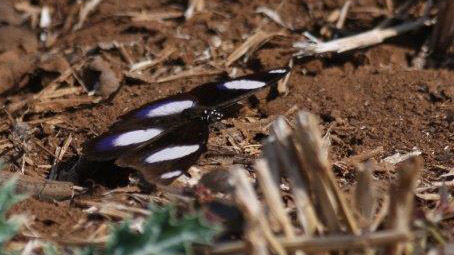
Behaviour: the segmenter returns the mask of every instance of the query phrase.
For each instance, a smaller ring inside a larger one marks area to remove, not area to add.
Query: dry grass
[[[368,253],[383,254],[402,254],[406,244],[413,241],[416,235],[412,231],[413,203],[417,177],[423,166],[421,157],[412,157],[404,161],[399,168],[397,180],[388,194],[378,197],[372,174],[371,164],[358,165],[358,179],[355,190],[354,203],[347,199],[345,193],[339,189],[328,156],[328,148],[321,136],[315,116],[306,112],[298,112],[296,129],[292,131],[283,119],[279,118],[272,126],[272,136],[265,145],[263,159],[256,162],[257,181],[264,199],[262,204],[243,168],[232,168],[232,177],[236,190],[234,194],[235,200],[247,219],[246,240],[216,245],[211,254],[290,254],[296,251],[308,253],[317,252],[363,251]],[[279,178],[281,172],[287,176],[291,186],[293,208],[296,212],[296,222],[287,214],[289,203],[282,200]],[[370,154],[382,152],[380,148]],[[383,201],[391,201],[379,203],[379,198]]]

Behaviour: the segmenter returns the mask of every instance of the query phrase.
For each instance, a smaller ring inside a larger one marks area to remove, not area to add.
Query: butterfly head
[[[203,117],[207,122],[212,123],[216,122],[220,120],[224,117],[224,114],[215,109],[205,109],[203,112]]]

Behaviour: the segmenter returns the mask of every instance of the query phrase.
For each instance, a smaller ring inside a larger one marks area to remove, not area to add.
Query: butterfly
[[[238,102],[265,88],[283,78],[290,70],[286,68],[281,68],[251,74],[233,79],[202,84],[187,92],[174,95],[154,101],[129,112],[122,116],[110,127],[108,131],[84,143],[82,152],[85,158],[91,161],[114,161],[117,166],[131,168],[139,171],[146,182],[154,184],[168,184],[183,174],[190,166],[194,164],[206,149],[210,124],[221,120],[229,109]]]

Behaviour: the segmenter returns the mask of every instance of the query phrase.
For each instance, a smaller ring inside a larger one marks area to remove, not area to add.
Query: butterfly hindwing
[[[206,83],[195,88],[187,93],[197,98],[199,104],[208,107],[219,107],[231,105],[278,81],[286,75],[290,70],[283,68],[280,69],[274,69],[262,72],[255,73],[248,75],[225,81]]]
[[[204,120],[200,118],[196,118],[187,123],[183,123],[165,134],[159,139],[127,154],[117,159],[115,163],[121,167],[129,167],[140,171],[145,180],[150,183],[169,183],[182,174],[193,164],[197,161],[200,156],[205,150],[209,132],[208,123]]]

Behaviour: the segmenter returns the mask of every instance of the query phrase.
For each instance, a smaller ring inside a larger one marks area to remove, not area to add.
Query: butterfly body
[[[199,86],[189,91],[157,100],[131,111],[120,117],[118,121],[112,125],[108,131],[90,140],[84,144],[83,153],[88,160],[97,161],[114,161],[117,166],[133,168],[139,171],[147,182],[168,184],[185,172],[201,155],[205,151],[209,133],[209,125],[222,119],[232,105],[277,81],[288,73],[288,69],[275,69],[270,71],[253,74],[228,81],[207,83]]]

